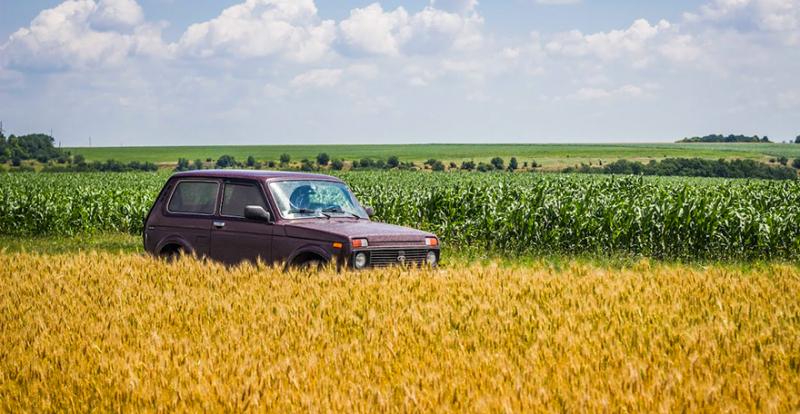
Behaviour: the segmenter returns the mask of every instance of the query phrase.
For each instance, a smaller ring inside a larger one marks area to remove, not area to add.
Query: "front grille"
[[[424,249],[394,249],[392,250],[373,250],[369,252],[369,265],[373,267],[380,267],[410,265],[418,266],[425,263],[428,250]]]

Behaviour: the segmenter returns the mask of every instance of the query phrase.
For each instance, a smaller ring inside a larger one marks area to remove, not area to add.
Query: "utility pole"
[[[3,123],[0,119],[0,136],[4,136],[3,133],[4,132],[3,129]]]

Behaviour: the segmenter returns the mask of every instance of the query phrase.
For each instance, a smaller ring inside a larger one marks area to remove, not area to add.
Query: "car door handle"
[[[225,226],[225,222],[218,221],[214,221],[213,224],[214,227],[219,228],[223,228]]]

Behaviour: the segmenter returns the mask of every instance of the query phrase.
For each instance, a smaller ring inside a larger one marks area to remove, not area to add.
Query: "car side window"
[[[221,214],[225,216],[240,217],[244,217],[244,210],[246,206],[255,205],[260,206],[267,209],[262,192],[256,184],[225,182],[223,200],[221,210]]]
[[[183,181],[178,183],[170,199],[168,206],[168,211],[174,213],[209,214],[213,214],[218,190],[218,183],[213,182],[191,181]]]

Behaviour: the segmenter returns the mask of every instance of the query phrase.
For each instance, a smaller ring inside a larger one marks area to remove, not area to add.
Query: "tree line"
[[[669,158],[659,161],[652,160],[646,164],[636,161],[630,161],[623,159],[601,166],[596,167],[584,164],[578,167],[570,167],[562,171],[568,173],[583,173],[629,175],[670,176],[703,177],[742,178],[775,179],[781,180],[788,179],[797,179],[800,166],[800,158],[794,160],[792,164],[794,169],[787,167],[785,162],[780,165],[772,165],[747,159],[727,160],[711,160],[696,158]]]
[[[23,161],[37,161],[44,165],[41,172],[93,172],[157,171],[157,165],[151,162],[143,162],[135,161],[124,163],[114,160],[87,162],[81,154],[72,155],[69,151],[54,147],[54,137],[44,134],[31,134],[19,136],[11,135],[7,138],[0,131],[0,164],[6,164],[10,159],[14,171],[35,171],[32,165],[23,165]]]
[[[726,136],[719,134],[710,134],[712,135],[690,137],[686,137],[676,142],[679,143],[771,143],[768,136],[759,137],[758,135],[751,136],[741,135],[735,135],[731,134]]]

